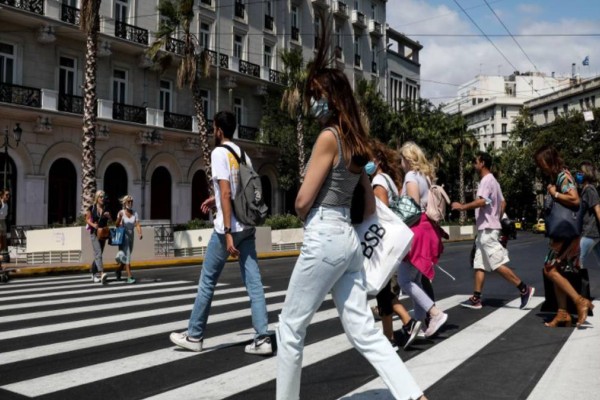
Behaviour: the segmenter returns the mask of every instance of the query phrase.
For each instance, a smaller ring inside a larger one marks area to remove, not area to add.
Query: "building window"
[[[503,149],[506,149],[508,146],[508,141],[502,141],[501,145]]]
[[[354,49],[355,55],[356,55],[360,56],[361,52],[360,40],[360,36],[359,35],[355,35],[354,38]]]
[[[558,116],[558,107],[553,107],[553,113],[555,120]]]
[[[298,8],[297,6],[293,5],[292,4],[291,11],[291,24],[292,28],[298,28],[299,15]]]
[[[392,73],[390,79],[390,99],[392,108],[396,111],[400,111],[401,107],[402,91],[402,76]]]
[[[566,104],[563,104],[563,113],[566,114],[568,113],[568,104],[564,103]]]
[[[200,22],[199,43],[199,47],[202,49],[210,49],[210,26],[208,23],[204,22]]]
[[[11,84],[14,82],[15,67],[15,50],[14,46],[9,44],[0,42],[0,82]]]
[[[129,11],[129,0],[116,0],[115,3],[115,20],[120,22],[127,23],[128,23]]]
[[[116,103],[120,103],[125,104],[127,98],[126,94],[127,84],[127,71],[118,69],[114,69],[113,74],[113,101]]]
[[[360,11],[360,0],[354,0],[354,9],[358,11]]]
[[[243,125],[244,125],[243,116],[243,99],[241,98],[235,98],[234,101],[234,111],[236,118],[236,119],[238,126]]]
[[[501,123],[501,130],[502,134],[506,134],[507,132],[507,124],[503,123],[502,125]]]
[[[273,50],[272,46],[268,45],[264,45],[263,63],[264,67],[268,68],[272,68],[272,60]]]
[[[73,58],[61,56],[60,58],[59,81],[59,92],[63,94],[73,95],[75,92],[76,66],[76,60]]]
[[[205,119],[209,119],[211,114],[209,105],[210,103],[210,93],[209,91],[204,89],[200,89],[199,94],[200,92],[200,97],[203,108]]]
[[[335,28],[334,37],[334,41],[336,54],[336,58],[343,59],[343,25],[341,24],[336,24]]]
[[[234,37],[233,56],[239,59],[242,59],[243,55],[244,48],[243,39],[242,35],[235,34]]]
[[[591,104],[594,109],[596,106],[595,100],[595,96],[591,96]]]
[[[548,110],[544,110],[543,112],[544,118],[544,123],[546,123],[547,125],[548,121]]]
[[[507,118],[507,108],[506,106],[502,106],[501,109],[501,118]]]
[[[171,112],[172,108],[172,82],[165,80],[160,80],[159,103],[159,109],[160,109],[166,112]]]
[[[376,5],[375,3],[371,3],[371,18],[372,20],[376,20]]]

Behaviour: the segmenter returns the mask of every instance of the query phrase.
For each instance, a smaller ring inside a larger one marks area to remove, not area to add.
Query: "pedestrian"
[[[10,192],[8,189],[3,189],[5,190],[0,191],[0,262],[7,262],[9,258],[8,254],[7,237],[7,220],[9,212],[9,208]]]
[[[122,205],[122,209],[117,215],[116,226],[124,228],[123,240],[119,246],[119,250],[116,259],[119,266],[116,272],[116,276],[117,280],[121,280],[122,270],[123,272],[124,267],[127,275],[127,284],[134,284],[137,280],[132,276],[131,269],[131,254],[133,249],[134,239],[134,228],[137,232],[140,240],[143,238],[142,231],[138,215],[132,208],[133,206],[133,197],[129,195],[125,195],[120,201]]]
[[[109,235],[108,224],[112,219],[110,214],[105,208],[105,204],[106,196],[104,190],[99,190],[95,192],[94,200],[94,204],[87,209],[85,218],[87,224],[86,228],[89,233],[93,251],[94,257],[91,267],[92,279],[93,283],[99,283],[106,284],[107,275],[104,271],[103,264],[103,253],[105,245]]]
[[[273,354],[271,340],[268,330],[268,319],[265,296],[257,259],[255,238],[256,228],[239,223],[234,214],[232,200],[239,189],[239,165],[235,157],[222,145],[226,145],[241,156],[241,149],[232,140],[237,125],[235,115],[227,111],[221,111],[214,116],[213,127],[215,142],[215,147],[211,154],[212,176],[215,195],[204,201],[201,205],[202,212],[207,213],[216,206],[217,212],[214,221],[214,230],[208,244],[199,281],[198,290],[186,332],[179,333],[175,332],[170,335],[170,339],[175,345],[192,351],[201,352],[208,318],[216,284],[229,256],[238,257],[242,279],[250,298],[252,321],[255,333],[253,342],[245,347],[245,352],[250,354],[267,355]],[[245,155],[247,165],[252,166],[251,159]]]
[[[500,236],[502,228],[501,219],[506,204],[499,184],[490,170],[492,163],[492,158],[488,153],[478,152],[473,162],[475,169],[480,174],[480,180],[475,200],[466,204],[452,202],[451,209],[460,211],[475,210],[475,214],[477,234],[475,242],[476,247],[473,261],[474,277],[474,294],[460,305],[472,309],[481,309],[483,304],[481,300],[485,277],[485,272],[495,271],[506,280],[518,288],[521,300],[519,308],[524,309],[528,304],[535,292],[534,288],[526,284],[506,265],[509,261],[508,250],[500,243]]]
[[[365,216],[375,212],[375,201],[368,177],[363,168],[371,156],[366,129],[361,120],[361,116],[349,82],[343,71],[328,66],[330,17],[320,10],[320,40],[315,57],[310,67],[303,96],[305,106],[322,127],[315,144],[295,204],[297,214],[304,222],[304,242],[290,280],[277,331],[277,365],[276,398],[280,400],[299,400],[304,342],[308,325],[327,294],[331,293],[344,329],[350,342],[373,366],[396,399],[426,399],[406,367],[380,329],[375,327],[372,313],[368,306],[361,243],[351,222],[350,207],[355,188],[361,184]]]
[[[401,165],[405,175],[401,195],[411,197],[421,208],[422,212],[419,220],[410,228],[414,234],[411,249],[399,266],[398,281],[402,291],[410,297],[414,304],[414,314],[416,320],[423,321],[430,315],[428,326],[424,333],[426,337],[432,336],[446,323],[448,315],[439,309],[423,288],[422,281],[422,276],[432,281],[435,274],[435,267],[443,250],[440,229],[434,227],[425,212],[427,206],[430,184],[435,181],[435,168],[427,159],[421,148],[413,142],[407,142],[400,148]]]
[[[592,252],[596,255],[596,262],[600,261],[600,246],[597,244],[600,243],[600,198],[595,185],[597,181],[597,173],[595,168],[591,162],[587,161],[582,161],[579,166],[579,170],[576,174],[575,178],[577,183],[582,186],[581,193],[581,197],[582,209],[584,213],[583,222],[583,229],[580,241],[580,265],[582,269],[586,267],[584,261],[588,254]]]
[[[589,300],[579,294],[571,284],[563,275],[567,271],[578,271],[580,267],[580,237],[576,236],[568,239],[549,238],[549,250],[544,263],[544,275],[553,283],[558,308],[556,316],[545,325],[549,327],[565,326],[570,327],[572,323],[571,317],[567,310],[567,298],[571,299],[576,307],[578,316],[577,323],[578,328],[586,321],[588,313],[594,306]],[[578,207],[580,203],[580,198],[576,188],[576,183],[557,150],[553,146],[545,145],[537,150],[534,155],[535,162],[545,176],[549,178],[551,183],[547,185],[547,193],[557,202],[566,207]]]
[[[378,140],[372,140],[372,146],[374,153],[374,160],[367,163],[365,167],[366,174],[372,176],[371,183],[375,196],[388,207],[393,198],[398,196],[399,192],[396,184],[403,182],[400,173],[401,169],[396,152],[390,149]],[[376,296],[377,304],[376,310],[382,322],[383,333],[390,341],[393,347],[398,347],[394,337],[392,316],[395,312],[403,322],[403,332],[406,337],[404,349],[408,348],[416,338],[421,328],[422,321],[415,320],[398,300],[399,290],[396,272],[390,281]],[[388,260],[393,263],[397,260]]]

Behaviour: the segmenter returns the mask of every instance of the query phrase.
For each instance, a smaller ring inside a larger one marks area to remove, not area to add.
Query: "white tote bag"
[[[376,197],[376,213],[365,219],[361,224],[355,225],[361,244],[364,257],[364,266],[366,278],[366,286],[368,294],[375,295],[386,285],[391,278],[398,265],[410,250],[413,234],[409,227],[383,203]]]

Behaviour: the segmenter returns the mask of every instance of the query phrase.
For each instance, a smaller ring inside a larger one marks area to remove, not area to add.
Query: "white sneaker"
[[[103,272],[102,273],[100,277],[100,281],[103,285],[107,284],[107,277],[108,277],[107,273]]]
[[[95,274],[94,275],[93,273],[92,278],[93,283],[100,283],[101,281],[101,279],[99,275]]]
[[[269,336],[263,336],[263,337],[255,339],[253,342],[245,347],[245,352],[249,354],[262,355],[269,355],[273,354],[271,339]]]
[[[428,338],[434,335],[446,322],[448,318],[448,314],[444,313],[445,312],[440,312],[437,316],[432,316],[428,327],[426,331],[425,332],[425,336]]]
[[[198,339],[190,338],[188,335],[187,331],[185,332],[175,332],[171,333],[169,338],[171,342],[179,347],[192,351],[197,352],[201,352],[203,348],[203,338]]]

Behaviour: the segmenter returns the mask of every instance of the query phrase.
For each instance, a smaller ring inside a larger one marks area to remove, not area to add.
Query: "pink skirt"
[[[432,280],[435,274],[435,266],[438,262],[439,258],[443,251],[443,246],[441,238],[440,229],[434,226],[429,220],[425,213],[422,213],[421,218],[411,229],[414,235],[410,251],[403,261],[408,262],[420,271],[428,279]]]

